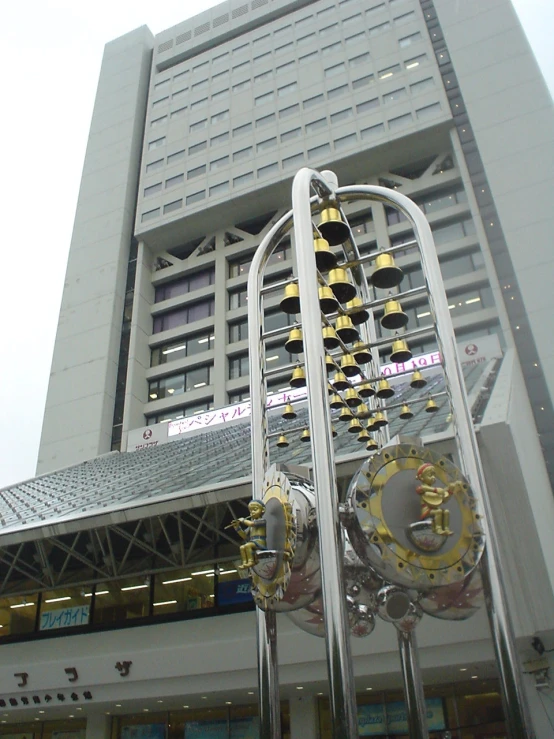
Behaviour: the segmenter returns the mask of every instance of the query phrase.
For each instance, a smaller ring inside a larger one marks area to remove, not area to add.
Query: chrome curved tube
[[[304,167],[296,175],[293,182],[292,195],[299,289],[302,313],[305,365],[307,383],[314,481],[319,532],[325,631],[333,737],[348,739],[357,735],[357,715],[342,567],[342,535],[338,512],[338,495],[332,438],[330,409],[328,404],[327,375],[322,337],[316,263],[313,245],[313,229],[310,202],[310,187],[315,180],[318,184],[318,193],[327,189],[329,199],[334,199],[334,193],[318,172]]]
[[[335,193],[340,201],[375,200],[397,208],[405,215],[411,224],[419,247],[423,272],[428,293],[431,312],[436,329],[438,347],[442,358],[447,390],[452,408],[455,433],[461,466],[485,512],[483,527],[488,542],[481,563],[487,610],[499,670],[504,710],[510,736],[514,739],[531,739],[534,735],[519,665],[516,645],[501,572],[498,541],[491,503],[486,484],[460,362],[457,354],[455,337],[431,229],[422,211],[405,195],[383,187],[366,185],[339,188]]]

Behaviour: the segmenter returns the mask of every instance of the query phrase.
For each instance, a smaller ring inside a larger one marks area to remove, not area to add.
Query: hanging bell
[[[336,312],[338,309],[339,304],[331,288],[327,286],[320,286],[318,290],[319,302],[321,311],[325,314],[330,314]]]
[[[415,370],[411,377],[410,386],[414,389],[421,389],[427,385],[427,381],[419,370]]]
[[[329,207],[321,210],[321,220],[318,228],[323,238],[327,240],[330,246],[335,246],[343,243],[348,239],[350,231],[348,226],[343,221],[339,210],[333,207]]]
[[[277,447],[281,448],[285,448],[289,446],[289,442],[286,437],[285,435],[280,435],[277,442]]]
[[[355,359],[358,364],[367,364],[372,361],[373,358],[370,350],[368,346],[361,341],[356,341],[352,347],[351,352]]]
[[[334,426],[331,427],[332,433],[332,437],[335,438],[338,436],[338,432],[336,430]]]
[[[394,259],[389,253],[381,253],[376,257],[374,270],[371,276],[371,281],[374,286],[379,289],[389,289],[399,285],[403,278],[403,271],[395,264]]]
[[[322,331],[323,337],[323,343],[326,350],[332,350],[337,348],[340,346],[340,342],[336,334],[335,329],[331,326],[325,326]]]
[[[359,340],[359,334],[357,330],[354,326],[350,317],[345,315],[341,315],[336,319],[335,329],[337,334],[343,342],[350,343]]]
[[[336,410],[340,409],[344,406],[344,402],[342,398],[339,394],[335,393],[332,396],[329,404],[331,409]]]
[[[362,401],[354,388],[348,388],[344,396],[344,402],[351,408],[356,408],[362,404]]]
[[[363,398],[367,398],[371,397],[375,395],[375,391],[373,387],[369,382],[365,381],[357,389],[359,395]]]
[[[352,283],[348,279],[346,271],[342,268],[335,268],[329,272],[328,283],[336,298],[341,303],[346,303],[355,297],[356,293],[356,289]]]
[[[372,355],[370,351],[364,343],[360,341],[354,343],[352,350],[352,354],[354,358],[358,364],[365,364],[369,363],[372,359]]]
[[[297,329],[290,330],[289,336],[284,346],[286,351],[292,354],[299,354],[303,352],[303,338],[301,329]]]
[[[392,299],[386,302],[384,308],[384,314],[380,320],[382,327],[391,330],[397,330],[405,327],[408,323],[409,319],[407,314],[403,312],[400,302],[396,300]]]
[[[425,412],[430,413],[436,413],[439,409],[438,405],[435,402],[432,397],[430,397],[426,404],[425,408]]]
[[[290,403],[285,406],[284,411],[282,414],[282,418],[286,420],[292,420],[296,418],[297,414],[294,409],[292,405]]]
[[[350,410],[347,406],[344,406],[340,412],[339,417],[338,415],[338,420],[342,422],[349,422],[352,420],[353,416],[352,412]]]
[[[348,431],[350,433],[355,433],[357,434],[361,432],[363,428],[362,424],[360,423],[359,419],[355,418],[352,418],[349,424]]]
[[[298,365],[293,371],[293,373],[289,383],[291,387],[296,388],[306,387],[306,379],[304,369]]]
[[[379,448],[379,444],[372,438],[367,442],[366,449],[367,451],[374,452],[378,450]]]
[[[406,420],[413,418],[414,414],[411,410],[409,406],[406,404],[404,404],[401,409],[401,411],[399,415],[399,418]]]
[[[340,367],[343,373],[348,377],[354,377],[360,374],[360,370],[354,359],[354,357],[350,354],[345,354],[341,359]]]
[[[330,243],[324,238],[315,237],[314,240],[314,246],[316,263],[317,269],[321,272],[326,272],[335,267],[337,263],[337,257],[330,249]]]
[[[373,417],[373,426],[377,429],[379,429],[387,425],[388,425],[388,421],[383,412],[377,411]]]
[[[395,393],[394,389],[393,389],[385,378],[384,378],[379,381],[378,386],[376,393],[377,397],[383,399],[387,399],[393,397]]]
[[[346,304],[346,308],[349,312],[352,323],[356,326],[363,324],[369,319],[369,313],[365,308],[361,307],[363,303],[360,297],[356,296]]]
[[[348,389],[351,387],[350,383],[347,379],[346,375],[342,371],[337,371],[334,376],[332,380],[332,384],[335,390],[339,391],[343,391]]]
[[[356,412],[356,416],[361,419],[369,419],[371,413],[368,407],[365,403],[361,403],[357,408]]]
[[[300,312],[300,306],[299,289],[297,283],[290,283],[285,286],[284,295],[280,303],[280,310],[288,314],[296,314]]]
[[[325,359],[325,364],[327,371],[328,374],[337,369],[337,366],[334,360],[330,355],[326,354]]]
[[[332,396],[335,392],[335,390],[332,385],[328,382],[327,387],[329,396]]]
[[[372,438],[370,436],[366,429],[362,428],[362,429],[357,438],[357,441],[362,443],[367,442]]]
[[[409,361],[412,357],[412,353],[409,348],[407,342],[403,339],[396,339],[392,344],[390,357],[390,361],[394,363],[403,363]]]
[[[377,432],[379,427],[375,426],[375,424],[373,418],[370,418],[368,422],[366,427],[368,432]]]
[[[309,429],[305,428],[302,432],[300,436],[300,441],[303,442],[309,442],[311,437],[310,438],[310,433]]]

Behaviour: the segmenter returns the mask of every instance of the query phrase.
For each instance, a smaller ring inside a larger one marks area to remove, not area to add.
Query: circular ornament
[[[347,494],[346,515],[343,519],[353,546],[361,560],[390,583],[422,592],[463,581],[477,566],[484,548],[484,538],[475,496],[459,469],[448,459],[429,449],[409,444],[386,447],[378,454],[367,459],[353,477]]]

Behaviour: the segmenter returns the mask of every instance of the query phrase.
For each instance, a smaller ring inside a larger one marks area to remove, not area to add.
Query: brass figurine
[[[450,520],[450,511],[441,507],[448,499],[451,495],[455,493],[463,483],[456,481],[452,483],[446,488],[435,487],[436,477],[435,465],[428,463],[424,463],[418,469],[416,475],[416,479],[422,483],[416,487],[417,494],[421,496],[421,520],[431,518],[433,532],[440,535],[451,536],[454,532],[449,529]]]
[[[241,518],[233,520],[231,524],[235,529],[237,533],[246,543],[240,546],[240,550],[242,567],[247,568],[253,567],[258,562],[257,551],[266,549],[266,522],[263,516],[266,507],[262,501],[254,499],[247,505],[250,513],[250,518]]]

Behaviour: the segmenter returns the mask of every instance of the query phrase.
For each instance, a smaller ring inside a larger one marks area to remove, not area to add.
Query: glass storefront
[[[53,721],[45,721],[43,722],[38,720],[24,723],[11,724],[4,720],[0,725],[0,737],[3,739],[85,739],[86,725],[86,719],[74,718],[76,719],[64,719]]]
[[[436,687],[425,687],[428,728],[430,739],[443,739],[447,736],[451,739],[507,739],[500,697],[496,681],[480,681],[478,687],[472,682]],[[385,692],[369,689],[357,696],[359,737],[379,737],[383,739],[409,739],[406,711],[403,695],[400,691]],[[332,739],[330,710],[328,698],[320,698],[318,706],[320,739]]]

